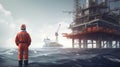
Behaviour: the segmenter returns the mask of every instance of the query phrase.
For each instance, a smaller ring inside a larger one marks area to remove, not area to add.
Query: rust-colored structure
[[[118,1],[120,4],[120,0],[74,0],[74,19],[72,23],[70,25],[70,29],[73,31],[70,33],[64,33],[63,36],[68,38],[71,39],[72,39],[72,45],[74,49],[74,47],[85,48],[120,48],[120,8],[119,10],[120,6],[113,6],[115,7],[111,6],[114,4],[117,4]],[[111,4],[112,3],[112,5]]]

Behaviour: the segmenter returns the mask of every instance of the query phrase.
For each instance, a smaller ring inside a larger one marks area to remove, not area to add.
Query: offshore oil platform
[[[73,21],[70,25],[69,28],[73,31],[70,33],[63,33],[63,36],[68,38],[71,39],[72,39],[72,47],[75,48],[76,46],[80,48],[120,48],[120,0],[74,0],[74,10],[73,12],[74,16]]]

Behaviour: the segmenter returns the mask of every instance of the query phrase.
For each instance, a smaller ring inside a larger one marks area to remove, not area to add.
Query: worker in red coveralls
[[[15,42],[18,47],[18,63],[19,67],[22,67],[23,65],[23,61],[24,63],[24,67],[27,67],[28,65],[28,47],[30,46],[31,42],[31,38],[29,34],[30,33],[27,33],[26,29],[26,25],[24,24],[21,25],[21,30],[17,35],[15,39]]]

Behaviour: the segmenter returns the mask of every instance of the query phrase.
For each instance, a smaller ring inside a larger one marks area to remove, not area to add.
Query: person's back
[[[17,43],[27,43],[29,46],[31,41],[30,35],[26,32],[28,31],[22,31],[18,33],[16,37],[16,43],[18,45]]]
[[[18,55],[19,67],[22,67],[23,59],[24,61],[24,67],[27,67],[28,63],[28,48],[31,42],[31,40],[30,36],[27,32],[26,30],[26,26],[23,24],[21,27],[21,29],[22,31],[18,33],[15,39],[15,42],[18,47]]]

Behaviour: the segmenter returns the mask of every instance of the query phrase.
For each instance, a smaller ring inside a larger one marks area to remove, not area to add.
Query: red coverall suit
[[[27,60],[28,60],[28,48],[31,43],[31,38],[29,34],[24,30],[22,30],[22,31],[18,33],[15,39],[15,42],[18,47],[18,59],[19,61],[23,59],[24,57],[24,61]]]

